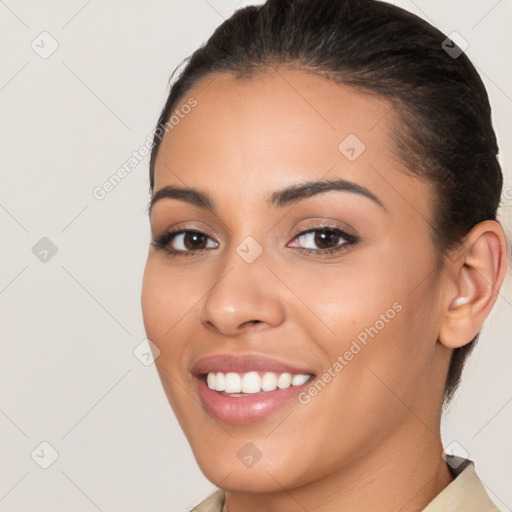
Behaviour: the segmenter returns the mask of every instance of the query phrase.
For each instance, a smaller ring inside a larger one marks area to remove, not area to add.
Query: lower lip
[[[198,384],[198,392],[203,405],[207,412],[217,419],[231,424],[244,425],[266,418],[277,411],[294,401],[298,401],[298,396],[303,389],[311,384],[313,378],[300,386],[291,386],[285,389],[277,389],[273,391],[263,392],[252,394],[246,396],[232,397],[228,396],[211,389],[205,383],[204,378],[196,377]]]

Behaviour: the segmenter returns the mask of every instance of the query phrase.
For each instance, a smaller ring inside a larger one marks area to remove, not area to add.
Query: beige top
[[[449,468],[455,479],[425,508],[420,512],[500,512],[490,499],[482,483],[476,474],[473,461],[454,456],[450,459],[453,461]],[[222,512],[225,496],[224,491],[217,489],[208,497],[194,508],[189,512]]]

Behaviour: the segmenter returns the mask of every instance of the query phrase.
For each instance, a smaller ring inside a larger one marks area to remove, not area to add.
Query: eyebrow
[[[337,179],[333,180],[326,180],[312,181],[291,186],[277,191],[272,194],[269,200],[269,205],[280,208],[285,206],[319,194],[331,191],[343,191],[358,194],[371,200],[386,210],[379,198],[366,188],[355,183],[342,179]],[[208,194],[193,188],[184,188],[168,185],[158,190],[152,198],[149,207],[150,214],[153,207],[157,202],[164,198],[180,200],[207,210],[215,212],[215,204],[212,198]]]

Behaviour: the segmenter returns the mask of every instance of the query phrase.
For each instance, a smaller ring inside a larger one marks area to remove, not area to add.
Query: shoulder
[[[225,496],[224,491],[217,489],[212,493],[207,498],[197,505],[189,510],[189,512],[222,512]]]
[[[477,475],[475,470],[474,463],[470,460],[452,456],[450,461],[447,461],[455,478],[422,512],[499,512],[499,510],[491,500],[488,495],[482,482]]]

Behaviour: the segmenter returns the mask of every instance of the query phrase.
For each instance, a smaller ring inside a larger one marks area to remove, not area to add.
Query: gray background
[[[65,1],[0,0],[1,195],[0,200],[1,245],[0,462],[0,511],[184,511],[214,490],[197,466],[162,391],[154,366],[144,364],[144,345],[134,352],[145,337],[140,309],[141,280],[149,241],[147,156],[101,201],[92,196],[94,188],[102,185],[143,144],[152,131],[167,93],[167,81],[174,67],[206,39],[213,29],[237,7],[253,2],[231,0]],[[512,412],[512,297],[510,273],[465,374],[463,385],[443,423],[443,441],[457,452],[476,460],[478,473],[501,510],[511,510]],[[510,238],[512,229],[511,122],[512,115],[511,30],[511,0],[405,0],[395,3],[422,16],[448,34],[456,30],[469,42],[468,54],[479,69],[490,94],[506,180],[506,192],[501,217]],[[59,47],[50,55],[52,44]]]

